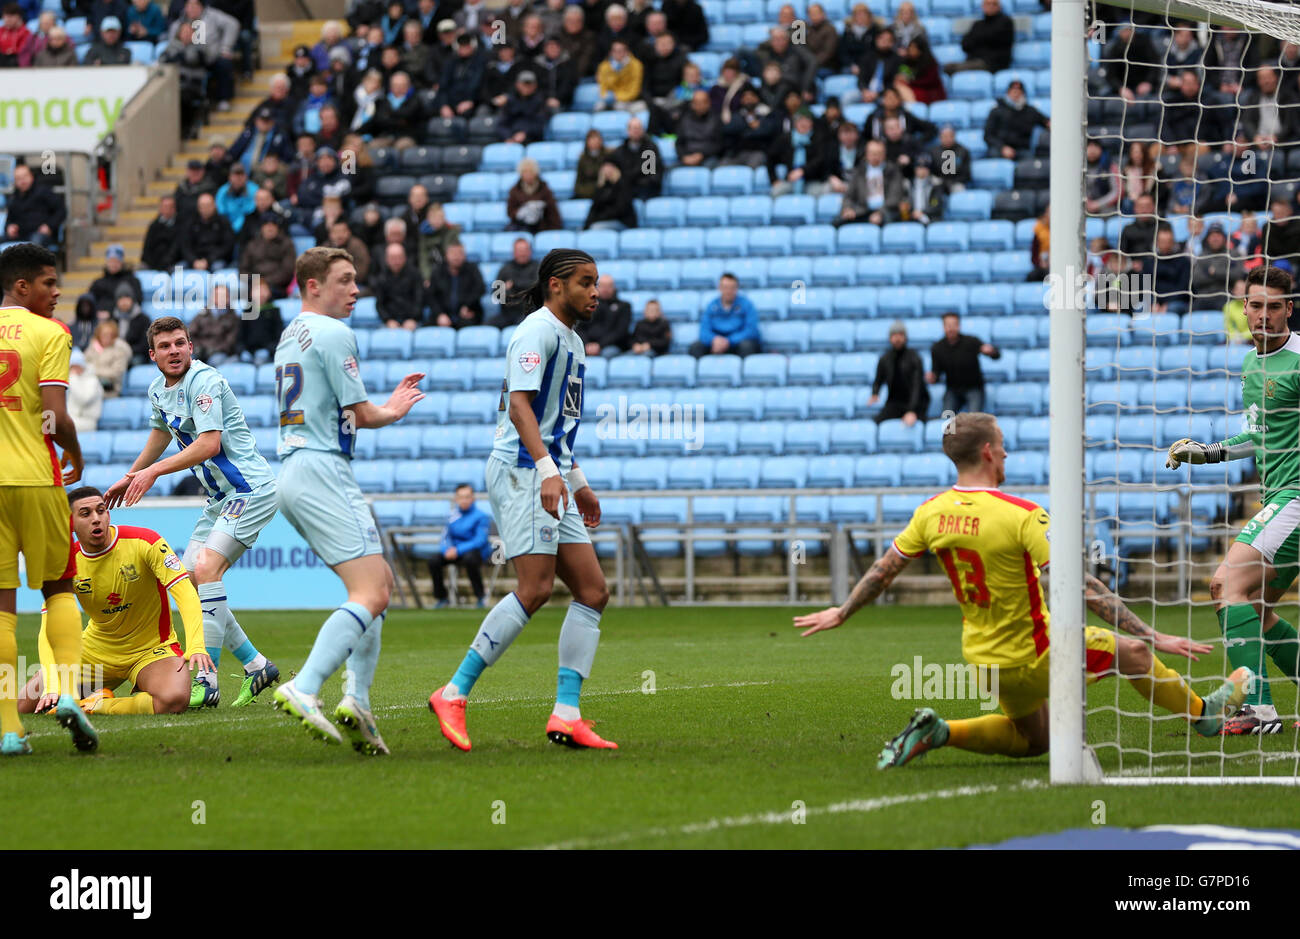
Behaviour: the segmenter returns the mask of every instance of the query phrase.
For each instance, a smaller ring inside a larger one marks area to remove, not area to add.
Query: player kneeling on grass
[[[485,470],[489,495],[507,556],[515,563],[518,586],[487,614],[463,661],[449,683],[430,694],[429,703],[444,736],[460,750],[471,750],[465,719],[467,696],[486,667],[497,662],[534,614],[548,600],[557,574],[574,595],[560,630],[556,703],[545,730],[550,741],[575,748],[618,748],[593,732],[592,721],[580,719],[579,698],[582,682],[589,676],[600,636],[599,624],[609,593],[587,529],[599,525],[600,505],[572,456],[582,410],[585,346],[573,327],[591,320],[597,305],[597,267],[591,256],[577,250],[550,250],[539,266],[539,280],[524,297],[534,309],[515,330],[509,343],[495,444]]]
[[[74,592],[91,621],[82,634],[80,707],[88,714],[147,714],[180,713],[190,706],[192,669],[213,667],[203,645],[204,636],[199,596],[179,558],[161,535],[147,528],[112,525],[105,499],[98,489],[86,485],[68,493],[74,534]],[[43,615],[40,642],[43,670],[30,680],[19,701],[20,713],[39,712],[53,705],[56,696],[43,693],[43,671],[51,665]],[[185,628],[188,651],[183,654],[172,625],[168,593],[177,602]],[[128,697],[115,698],[112,689],[127,680],[138,690]]]
[[[1184,438],[1169,446],[1167,466],[1173,470],[1183,463],[1202,464],[1255,457],[1263,491],[1263,506],[1236,537],[1211,582],[1211,595],[1218,603],[1217,615],[1228,659],[1235,666],[1249,666],[1260,677],[1240,711],[1225,723],[1224,734],[1265,734],[1281,732],[1282,726],[1272,699],[1264,656],[1265,652],[1292,682],[1300,675],[1300,636],[1294,626],[1277,615],[1275,608],[1300,575],[1300,337],[1290,332],[1292,277],[1277,267],[1266,266],[1253,269],[1246,279],[1245,313],[1255,348],[1245,354],[1242,373],[1245,430],[1226,440],[1208,444]]]
[[[1049,563],[1048,514],[1037,504],[1001,493],[1007,454],[995,417],[982,413],[961,413],[944,429],[943,450],[958,468],[957,484],[917,507],[908,526],[872,566],[843,605],[793,619],[805,637],[838,626],[861,607],[874,601],[912,559],[932,550],[943,564],[963,613],[963,656],[969,664],[997,668],[1000,714],[945,722],[930,708],[919,708],[903,731],[887,744],[876,763],[879,769],[900,766],[936,747],[951,746],[975,752],[1021,757],[1044,754],[1049,748],[1048,702],[1050,662],[1045,583]],[[1087,682],[1094,682],[1116,669],[1140,694],[1162,708],[1185,717],[1202,737],[1218,734],[1225,716],[1241,704],[1255,676],[1249,668],[1239,668],[1204,700],[1153,654],[1152,649],[1195,659],[1211,646],[1158,633],[1133,614],[1096,577],[1084,576],[1088,608],[1109,623],[1139,638],[1121,638],[1109,630],[1085,626]]]

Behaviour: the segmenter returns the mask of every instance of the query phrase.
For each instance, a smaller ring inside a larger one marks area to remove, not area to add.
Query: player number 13
[[[965,548],[940,548],[935,551],[944,566],[958,602],[970,602],[981,608],[988,608],[990,604],[990,597],[986,582],[984,565],[978,552]],[[959,571],[958,564],[963,565]]]

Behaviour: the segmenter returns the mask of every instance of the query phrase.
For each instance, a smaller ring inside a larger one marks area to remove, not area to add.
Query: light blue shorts
[[[486,471],[486,484],[495,520],[507,558],[530,554],[556,555],[558,544],[591,544],[589,533],[575,505],[572,492],[568,492],[568,506],[559,520],[542,508],[540,497],[540,476],[535,468],[513,467],[501,460],[489,456]]]
[[[238,561],[244,550],[255,543],[261,531],[275,516],[279,503],[277,487],[274,482],[267,482],[246,494],[236,494],[224,499],[209,502],[191,534],[184,561],[186,568],[192,570],[198,551],[204,547],[214,550],[233,564]]]
[[[374,518],[351,469],[350,461],[341,454],[298,448],[283,459],[278,479],[282,513],[322,561],[331,567],[366,555],[382,555],[383,548]]]

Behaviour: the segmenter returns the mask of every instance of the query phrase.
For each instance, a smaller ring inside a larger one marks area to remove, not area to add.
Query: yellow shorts
[[[104,686],[112,688],[126,680],[135,685],[140,672],[150,664],[175,656],[183,656],[183,651],[173,630],[166,642],[145,646],[137,644],[128,645],[97,635],[93,624],[82,633],[82,687],[83,695]]]
[[[38,590],[44,583],[72,577],[76,566],[71,553],[71,517],[66,492],[61,486],[0,486],[0,590],[20,587],[18,555],[21,551],[25,561],[28,586]]]
[[[999,667],[998,682],[999,705],[1005,715],[1014,720],[1034,714],[1049,698],[1050,650],[1049,646],[1034,663],[1015,667]],[[1112,631],[1092,626],[1085,627],[1085,680],[1090,684],[1102,678],[1113,667],[1116,650],[1116,636]]]

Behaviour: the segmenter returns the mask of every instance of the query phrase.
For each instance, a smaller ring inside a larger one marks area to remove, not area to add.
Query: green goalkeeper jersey
[[[1265,502],[1281,490],[1300,489],[1300,335],[1293,333],[1282,347],[1261,356],[1253,349],[1246,354],[1242,368],[1243,403],[1245,408],[1243,432],[1222,442],[1231,457],[1241,454],[1247,444],[1252,446],[1261,480]]]

